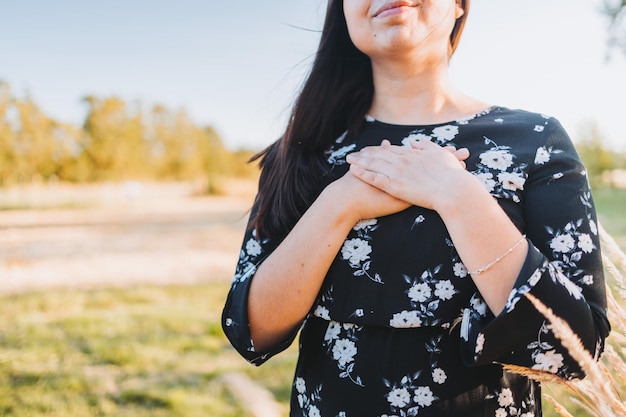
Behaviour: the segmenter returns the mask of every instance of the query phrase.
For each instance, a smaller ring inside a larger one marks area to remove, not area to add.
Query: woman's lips
[[[374,17],[384,17],[396,14],[402,13],[405,8],[417,6],[413,3],[408,1],[394,1],[385,4],[381,7],[375,12]]]

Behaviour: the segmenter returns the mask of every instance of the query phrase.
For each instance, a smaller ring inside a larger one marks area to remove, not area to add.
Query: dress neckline
[[[367,114],[365,117],[366,122],[382,126],[396,128],[420,128],[441,126],[455,124],[464,124],[469,121],[482,117],[491,113],[495,110],[502,108],[496,105],[492,105],[488,107],[470,115],[460,118],[443,122],[436,123],[416,124],[400,124],[381,121]]]

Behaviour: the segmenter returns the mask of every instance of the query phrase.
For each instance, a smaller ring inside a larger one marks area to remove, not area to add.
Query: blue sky
[[[29,92],[46,113],[62,121],[80,123],[86,113],[81,98],[87,95],[107,96],[116,95],[128,101],[149,104],[161,103],[173,109],[184,108],[197,124],[213,124],[229,147],[264,147],[277,137],[283,128],[290,104],[315,50],[325,7],[324,0],[276,0],[261,2],[246,1],[242,3],[202,0],[119,0],[97,1],[75,0],[0,0],[0,80],[8,81],[17,95]],[[596,121],[611,145],[626,150],[626,133],[622,127],[626,94],[626,60],[617,52],[607,61],[605,21],[598,12],[602,0],[528,0],[521,2],[498,0],[474,0],[465,34],[451,67],[453,79],[462,90],[487,102],[541,112],[559,118],[574,139],[589,121]]]

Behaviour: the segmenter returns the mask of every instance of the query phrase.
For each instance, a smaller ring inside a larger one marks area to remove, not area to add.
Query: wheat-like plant
[[[626,403],[623,397],[626,387],[626,314],[623,305],[626,300],[626,280],[623,275],[626,270],[626,256],[611,236],[599,225],[604,264],[619,295],[617,299],[611,285],[607,285],[608,316],[612,326],[612,331],[606,342],[605,350],[601,360],[596,360],[584,347],[577,335],[571,330],[570,326],[539,300],[531,294],[525,294],[531,302],[550,322],[553,331],[588,376],[582,380],[565,380],[554,375],[521,367],[504,365],[508,371],[518,373],[539,381],[566,386],[571,395],[570,401],[593,417],[626,417]],[[574,417],[564,405],[551,396],[544,394],[546,401],[552,404],[557,413],[564,417]]]

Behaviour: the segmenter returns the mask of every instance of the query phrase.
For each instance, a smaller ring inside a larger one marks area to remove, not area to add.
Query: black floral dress
[[[353,227],[332,264],[316,302],[301,329],[299,358],[292,389],[291,415],[308,417],[491,416],[541,416],[540,385],[526,378],[503,370],[501,364],[512,364],[552,373],[569,379],[583,376],[579,367],[551,331],[544,317],[534,309],[524,294],[531,293],[569,323],[591,353],[599,354],[609,330],[596,216],[585,170],[558,120],[534,113],[495,106],[471,117],[444,124],[421,126],[390,125],[369,118],[353,142],[340,137],[326,155],[328,163],[339,176],[347,171],[346,154],[388,139],[397,146],[423,140],[470,149],[467,169],[479,179],[529,241],[529,252],[504,310],[496,317],[490,312],[462,262],[440,217],[434,211],[414,206],[394,215],[361,221]],[[248,288],[258,265],[279,242],[258,239],[252,229],[245,236],[232,286],[223,313],[223,329],[235,348],[249,361],[257,366],[290,345],[296,335],[270,351],[256,352],[251,342],[246,311]]]

